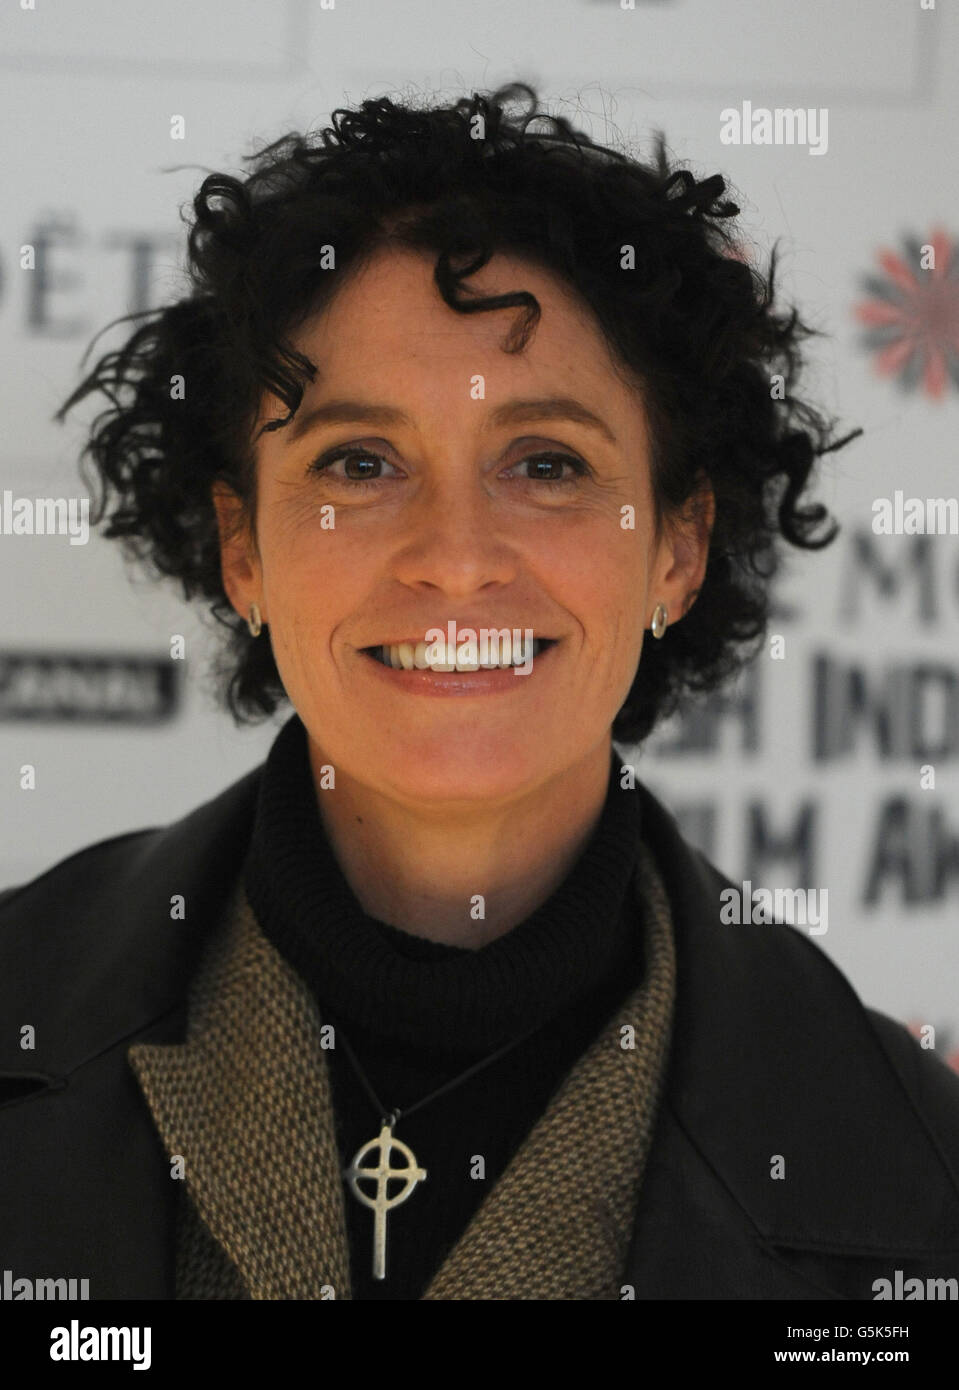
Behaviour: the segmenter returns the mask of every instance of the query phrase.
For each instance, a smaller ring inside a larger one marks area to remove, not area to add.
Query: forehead
[[[425,368],[444,377],[449,371],[494,372],[501,377],[513,373],[551,377],[553,385],[588,382],[589,388],[628,391],[623,365],[614,361],[592,308],[560,276],[518,255],[497,252],[482,269],[464,279],[457,300],[527,291],[536,297],[541,315],[523,350],[509,355],[502,350],[510,331],[526,311],[522,305],[470,313],[455,312],[445,303],[434,280],[436,254],[389,246],[381,248],[360,265],[345,272],[345,278],[330,300],[294,336],[294,345],[316,361],[322,376],[385,367],[414,374]]]

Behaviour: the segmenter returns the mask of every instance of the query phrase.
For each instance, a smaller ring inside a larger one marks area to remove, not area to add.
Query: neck
[[[464,809],[451,815],[448,807],[412,806],[396,801],[378,789],[351,779],[338,768],[335,798],[322,794],[318,798],[324,828],[344,877],[367,914],[390,925],[434,941],[476,950],[510,931],[546,901],[566,877],[599,821],[608,791],[611,743],[608,737],[578,763],[509,802]],[[319,786],[320,768],[328,760],[309,739],[310,762],[315,784]],[[482,918],[474,901],[482,894]]]

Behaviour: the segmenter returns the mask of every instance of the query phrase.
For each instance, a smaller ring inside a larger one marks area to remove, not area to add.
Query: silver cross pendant
[[[426,1170],[420,1167],[411,1149],[392,1135],[393,1122],[384,1122],[377,1139],[367,1142],[357,1151],[344,1175],[354,1196],[374,1212],[373,1277],[382,1280],[386,1278],[386,1220],[388,1211],[407,1200],[418,1183],[426,1180]],[[387,1192],[390,1179],[404,1183],[403,1187],[391,1198]],[[395,1168],[390,1165],[390,1156],[394,1150],[404,1158],[404,1165]],[[375,1182],[375,1192],[372,1196],[359,1186],[363,1180]],[[375,1155],[375,1162],[364,1166],[363,1161],[370,1154]]]

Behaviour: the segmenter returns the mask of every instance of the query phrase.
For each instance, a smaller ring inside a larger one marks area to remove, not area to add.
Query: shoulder
[[[102,909],[109,900],[125,900],[130,890],[152,892],[160,879],[179,876],[182,885],[201,889],[205,875],[220,866],[210,861],[222,859],[224,851],[235,856],[238,840],[249,836],[262,766],[258,766],[185,815],[165,825],[130,831],[86,846],[59,861],[30,880],[0,890],[0,947],[17,925],[41,907],[50,917],[45,922],[47,939],[59,929],[75,931],[79,920],[90,920],[91,908]]]
[[[893,1247],[959,1242],[959,1078],[930,1050],[922,1049],[903,1026],[863,1003],[850,981],[806,931],[784,924],[731,924],[721,918],[722,892],[736,885],[682,837],[673,817],[644,789],[643,830],[656,856],[673,910],[677,963],[677,995],[667,1089],[668,1104],[685,1132],[767,1239],[783,1241],[871,1241],[883,1233]],[[769,1181],[770,1157],[785,1154],[791,1175],[788,1184]]]
[[[934,1050],[923,1048],[913,1035],[900,1023],[873,1009],[867,1009],[866,1014],[889,1066],[910,1103],[912,1109],[927,1132],[945,1167],[951,1174],[953,1184],[959,1192],[959,1075],[942,1061]]]
[[[123,871],[136,854],[138,846],[144,839],[161,835],[167,827],[152,827],[116,835],[83,847],[53,864],[33,878],[0,890],[0,934],[4,925],[16,921],[18,915],[14,907],[16,901],[22,906],[44,899],[54,904],[63,895],[65,890],[99,882],[105,874],[111,876]]]
[[[60,1073],[175,1007],[181,996],[206,928],[214,924],[241,867],[252,825],[262,767],[257,767],[212,798],[171,824],[117,835],[75,852],[26,883],[7,888],[0,896],[0,1015],[34,1024],[38,1041],[33,1057],[20,1051],[19,1039],[0,1039],[0,1070],[18,1071],[28,1059],[36,1069]]]

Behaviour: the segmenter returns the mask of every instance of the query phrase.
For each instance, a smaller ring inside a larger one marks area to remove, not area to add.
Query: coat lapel
[[[424,1299],[503,1300],[619,1300],[638,1196],[655,1121],[669,1039],[675,987],[675,963],[669,905],[647,849],[641,843],[638,912],[643,913],[646,975],[570,1072],[427,1289]]]
[[[171,1163],[180,1156],[187,1192],[196,1212],[238,1271],[253,1300],[349,1298],[349,1268],[342,1192],[328,1079],[320,1042],[319,1015],[308,991],[260,931],[239,885],[221,931],[215,933],[191,989],[187,1038],[180,1044],[136,1044],[128,1054]]]

